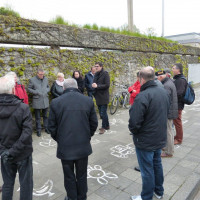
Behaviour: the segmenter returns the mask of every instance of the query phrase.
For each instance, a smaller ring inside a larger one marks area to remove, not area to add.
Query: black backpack
[[[185,80],[186,80],[187,84],[184,96],[182,98],[182,102],[185,104],[190,105],[194,102],[195,98],[195,93],[193,88],[190,82],[188,83],[186,79],[184,77],[180,77]]]

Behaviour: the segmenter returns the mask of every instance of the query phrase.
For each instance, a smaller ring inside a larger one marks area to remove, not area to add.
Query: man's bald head
[[[155,78],[155,73],[153,67],[149,66],[147,67],[146,67],[142,69],[141,68],[140,75],[140,79],[144,79],[145,83],[146,82],[150,80],[154,80]]]
[[[149,66],[145,67],[147,69],[151,69],[151,70],[155,71],[153,67]]]

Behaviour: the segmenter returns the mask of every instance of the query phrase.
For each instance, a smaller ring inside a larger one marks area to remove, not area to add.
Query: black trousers
[[[13,192],[15,180],[17,172],[19,173],[20,191],[20,200],[32,200],[33,186],[33,175],[32,160],[32,156],[29,156],[27,159],[17,162],[11,164],[6,161],[2,159],[1,160],[1,170],[3,179],[2,196],[2,200],[13,200]]]
[[[95,92],[91,91],[87,91],[88,96],[93,98],[93,93]]]
[[[41,112],[42,110],[43,124],[43,125],[46,130],[47,126],[48,118],[47,119],[48,108],[44,108],[46,109],[36,109],[34,110],[35,114],[36,126],[36,130],[39,131],[42,129],[41,122]]]
[[[87,184],[87,173],[88,157],[83,158],[78,160],[61,160],[64,174],[64,185],[67,193],[68,199],[73,200],[86,200],[87,198],[87,193],[88,189]]]

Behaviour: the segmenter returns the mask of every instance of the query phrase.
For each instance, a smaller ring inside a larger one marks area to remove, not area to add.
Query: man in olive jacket
[[[154,80],[155,72],[150,67],[146,67],[140,71],[139,80],[141,85],[141,89],[134,102],[129,112],[130,116],[129,123],[129,129],[133,135],[134,145],[135,143],[137,157],[139,165],[141,171],[142,181],[142,189],[141,196],[132,196],[131,199],[134,200],[149,200],[153,198],[153,194],[158,197],[161,198],[163,195],[164,190],[163,185],[164,179],[163,175],[163,171],[161,159],[161,149],[166,146],[167,132],[167,116],[169,108],[169,97],[166,91],[163,87],[159,87]]]
[[[21,99],[14,95],[14,91],[15,83],[13,76],[6,76],[1,78],[0,79],[0,146],[1,166],[1,170],[3,181],[2,196],[2,200],[9,200],[13,199],[13,192],[15,179],[17,172],[19,173],[20,189],[20,199],[27,200],[32,200],[33,184],[32,154],[33,150],[32,143],[32,118],[29,107],[28,105],[23,103]]]
[[[95,63],[96,71],[93,82],[92,87],[95,88],[94,95],[101,119],[102,119],[102,126],[100,129],[100,130],[99,134],[103,134],[105,131],[110,129],[109,121],[107,113],[107,106],[109,103],[109,96],[110,78],[108,72],[103,69],[103,64],[100,62]]]
[[[44,76],[44,72],[42,69],[38,69],[37,74],[37,75],[29,80],[28,91],[33,95],[33,99],[32,106],[34,109],[36,122],[36,126],[37,136],[40,137],[41,135],[41,128],[42,130],[41,123],[41,118],[40,113],[42,110],[43,121],[43,125],[45,129],[46,132],[47,130],[47,116],[49,104],[49,100],[48,93],[50,90],[48,83],[48,79]]]
[[[50,110],[48,122],[48,130],[54,140],[58,142],[57,153],[57,157],[61,160],[63,168],[64,174],[64,183],[67,194],[66,200],[86,200],[87,196],[87,173],[88,157],[92,152],[92,148],[90,142],[91,138],[94,134],[97,128],[98,124],[96,113],[94,108],[94,104],[92,98],[83,95],[78,89],[77,83],[75,79],[66,79],[64,83],[64,92],[59,98],[53,99],[50,106]],[[74,167],[76,172],[74,174]]]
[[[167,75],[164,70],[159,70],[161,71],[156,72],[156,76],[157,76],[159,81],[161,81],[161,82],[168,93],[170,98],[170,106],[168,115],[167,128],[167,143],[165,148],[163,148],[163,152],[161,155],[161,157],[172,157],[174,152],[174,135],[175,135],[173,127],[173,120],[177,118],[178,116],[178,108],[177,93],[176,88],[173,82]]]

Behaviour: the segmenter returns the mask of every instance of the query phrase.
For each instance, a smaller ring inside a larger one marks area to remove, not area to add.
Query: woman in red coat
[[[137,72],[137,80],[133,85],[128,88],[128,90],[130,94],[130,105],[132,105],[133,104],[135,99],[137,95],[140,91],[140,87],[141,87],[139,80],[139,72]]]
[[[10,72],[5,75],[13,76],[15,80],[15,95],[19,97],[21,99],[22,99],[25,104],[28,104],[28,96],[25,89],[24,85],[21,84],[18,80],[18,78],[15,72]]]

